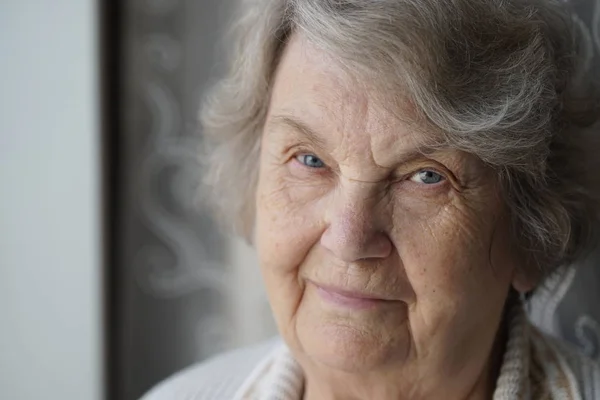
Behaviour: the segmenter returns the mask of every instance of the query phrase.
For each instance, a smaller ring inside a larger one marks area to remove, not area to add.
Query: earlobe
[[[537,285],[541,278],[541,271],[537,268],[532,266],[526,267],[522,266],[515,269],[512,281],[512,285],[515,290],[520,293],[526,293],[532,291]]]

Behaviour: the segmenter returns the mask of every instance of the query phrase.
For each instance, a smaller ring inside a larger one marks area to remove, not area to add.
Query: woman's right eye
[[[314,168],[316,169],[325,167],[325,165],[323,161],[316,156],[312,154],[301,154],[296,156],[296,160],[300,162],[302,164],[310,168]]]

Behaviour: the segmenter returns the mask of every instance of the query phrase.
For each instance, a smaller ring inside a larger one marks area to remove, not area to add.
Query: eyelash
[[[438,185],[442,183],[446,180],[446,177],[442,174],[438,172],[434,169],[421,169],[410,176],[409,180],[413,182],[419,183],[415,181],[412,179],[422,173],[429,172],[431,172],[436,175],[439,176],[439,181],[433,183],[429,183],[429,184],[423,182],[423,184],[427,185],[428,186],[434,186]]]
[[[326,165],[319,157],[311,153],[301,153],[294,155],[294,159],[302,166],[310,170],[318,170],[323,169]],[[425,168],[417,171],[408,175],[408,180],[412,182],[419,183],[413,180],[413,178],[422,173],[427,172],[431,172],[438,176],[439,176],[439,181],[430,184],[422,183],[423,185],[428,186],[437,186],[441,184],[447,180],[446,176],[435,169],[431,168]],[[321,163],[321,166],[316,167],[307,165],[304,161],[300,159],[304,157],[313,157]]]
[[[326,166],[325,164],[320,158],[313,154],[307,153],[301,153],[303,154],[298,154],[294,156],[295,159],[303,165],[308,168],[313,169],[318,169],[322,168]],[[319,167],[310,166],[298,159],[304,157],[312,157],[317,160],[323,165]]]

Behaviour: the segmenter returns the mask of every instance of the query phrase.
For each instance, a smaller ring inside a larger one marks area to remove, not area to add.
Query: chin
[[[373,371],[385,368],[391,364],[396,364],[405,362],[410,350],[410,338],[407,332],[396,332],[382,331],[381,326],[372,323],[363,325],[354,321],[348,321],[324,318],[317,322],[302,324],[303,320],[299,319],[300,324],[296,329],[297,339],[304,356],[312,362],[334,369],[350,373]]]

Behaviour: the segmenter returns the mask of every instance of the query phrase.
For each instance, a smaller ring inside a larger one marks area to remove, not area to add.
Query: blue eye
[[[310,154],[304,154],[296,156],[296,159],[301,163],[310,168],[322,168],[325,166],[324,162],[314,155]]]
[[[445,179],[442,175],[430,170],[422,170],[414,174],[410,179],[411,181],[424,184],[431,185],[439,183]]]

